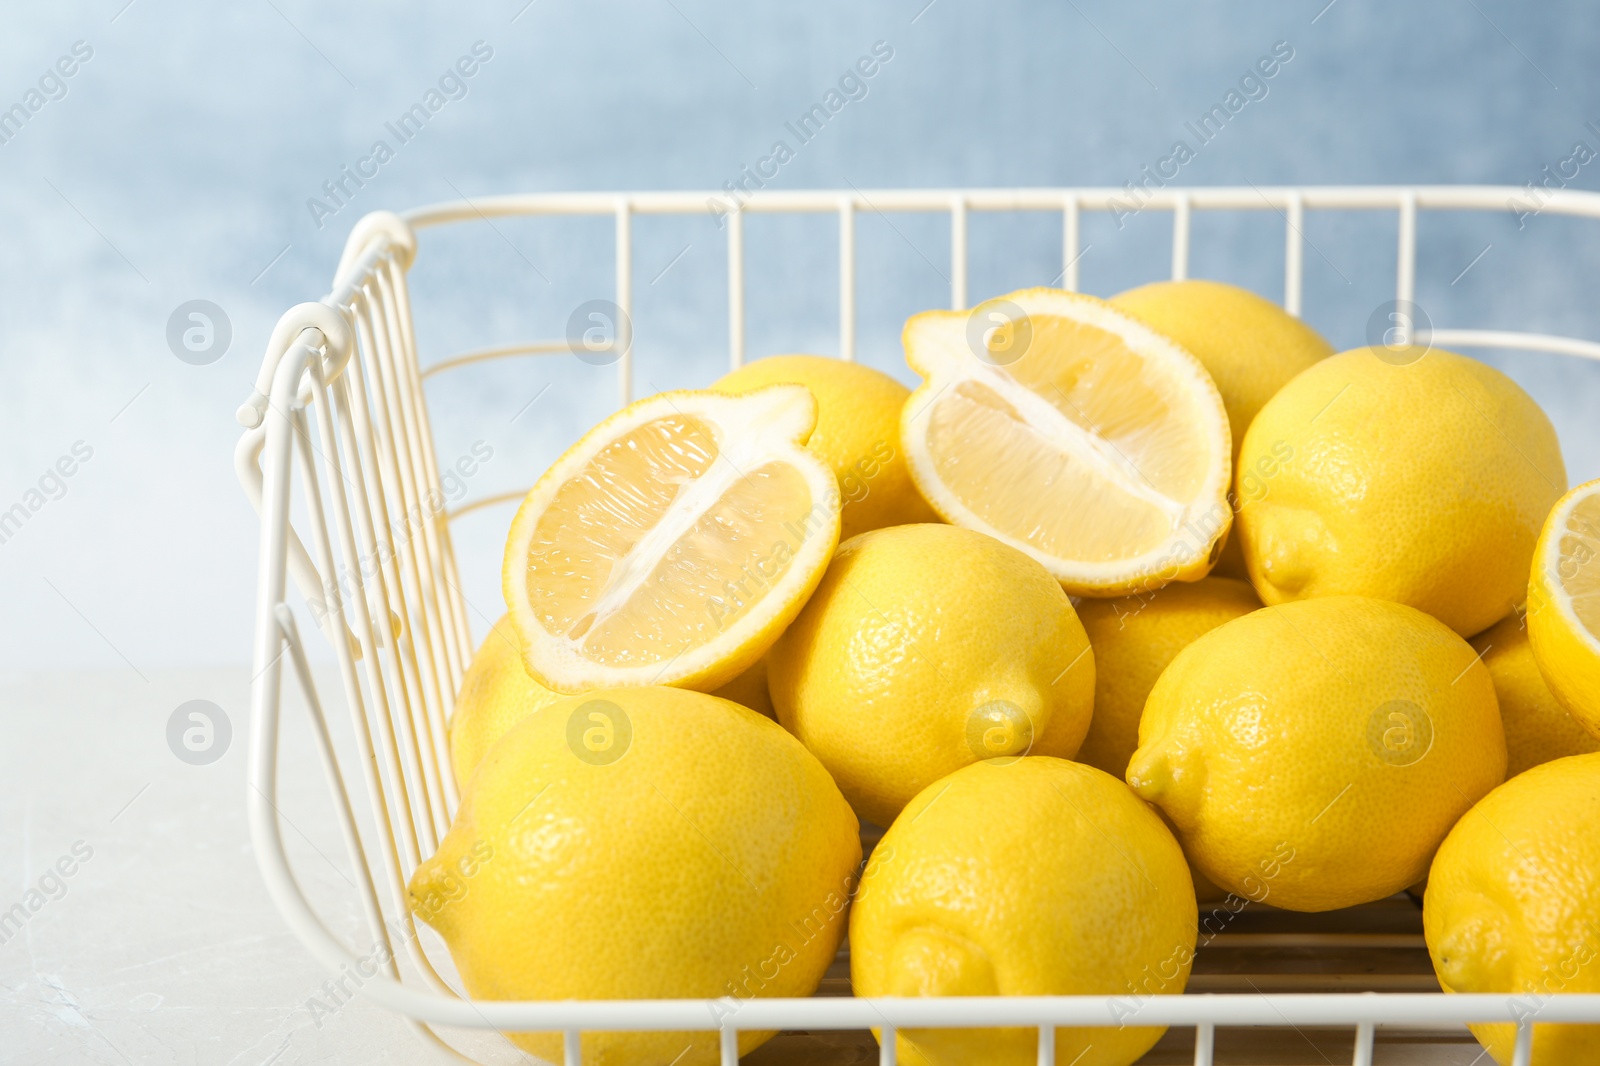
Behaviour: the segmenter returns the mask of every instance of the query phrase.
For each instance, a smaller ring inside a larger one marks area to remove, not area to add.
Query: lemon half
[[[570,693],[598,687],[653,684],[712,690],[730,681],[758,660],[810,596],[837,544],[841,497],[832,471],[803,446],[816,421],[816,401],[803,386],[784,384],[733,397],[707,391],[667,392],[636,402],[599,424],[551,466],[526,496],[511,526],[503,564],[503,590],[529,673],[552,689]]]
[[[1198,360],[1179,345],[1094,297],[1043,288],[1019,291],[966,311],[927,312],[910,318],[902,335],[909,364],[925,378],[902,411],[901,434],[915,483],[946,521],[988,534],[1036,558],[1072,594],[1111,596],[1204,576],[1232,520],[1226,497],[1231,475],[1231,435],[1220,392]]]
[[[1590,733],[1600,738],[1600,479],[1578,486],[1559,500],[1546,520],[1535,549],[1528,595],[1527,621],[1529,641],[1543,678],[1558,702]]]

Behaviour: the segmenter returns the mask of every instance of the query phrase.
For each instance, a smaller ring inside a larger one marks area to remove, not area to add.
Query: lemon
[[[1250,585],[1226,578],[1208,577],[1197,583],[1168,585],[1152,593],[1109,600],[1083,600],[1077,609],[1095,656],[1095,688],[1093,718],[1076,760],[1096,767],[1121,780],[1138,745],[1139,722],[1149,693],[1164,669],[1184,646],[1218,626],[1261,608]]]
[[[561,698],[562,694],[551,691],[529,676],[522,664],[517,636],[508,616],[503,616],[493,627],[475,654],[464,676],[449,726],[450,758],[458,788],[464,789],[474,770],[490,747],[522,717]]]
[[[1149,694],[1127,780],[1142,797],[1159,805],[1176,828],[1188,855],[1211,880],[1242,897],[1290,910],[1321,911],[1381,899],[1423,879],[1435,849],[1460,815],[1504,778],[1506,750],[1492,679],[1469,645],[1442,623],[1410,607],[1363,597],[1343,596],[1300,601],[1256,611],[1204,634],[1178,653]]]
[[[909,800],[934,780],[985,757],[1028,753],[1072,757],[1089,726],[1094,686],[1094,659],[1083,629],[1068,597],[1041,565],[1022,553],[980,533],[947,525],[919,524],[884,528],[854,537],[840,548],[816,592],[769,655],[769,688],[778,719],[823,762],[860,816],[886,826]]]
[[[1556,699],[1585,730],[1600,738],[1600,628],[1600,503],[1600,479],[1578,486],[1558,502],[1545,521],[1535,552],[1528,592],[1527,621],[1529,639],[1542,676]]]
[[[1245,432],[1265,403],[1297,374],[1334,352],[1333,347],[1315,330],[1270,301],[1244,289],[1216,281],[1193,279],[1152,283],[1112,296],[1110,303],[1176,341],[1200,361],[1215,382],[1228,415],[1236,462]],[[1213,572],[1223,576],[1245,578],[1247,573],[1237,536],[1230,536]]]
[[[529,672],[549,688],[568,693],[606,686],[663,684],[712,691],[731,681],[763,655],[817,584],[838,541],[840,499],[837,482],[825,464],[802,446],[816,422],[816,402],[805,387],[781,383],[735,397],[707,391],[663,393],[635,402],[592,429],[543,474],[520,506],[508,535],[503,568],[503,591]]]
[[[548,1000],[722,998],[730,1017],[751,997],[806,996],[815,990],[838,947],[860,857],[858,822],[821,765],[776,723],[729,701],[682,689],[640,686],[568,696],[519,721],[490,751],[469,783],[453,825],[435,854],[417,869],[408,887],[411,909],[443,936],[468,994],[475,998]],[[582,1061],[600,1066],[639,1063],[715,1064],[719,1059],[715,1033],[583,1033]],[[510,1036],[523,1049],[552,1063],[562,1061],[560,1033],[523,1033]],[[762,1043],[771,1033],[740,1032],[741,1054]]]
[[[1514,613],[1470,642],[1479,653],[1493,680],[1505,732],[1508,756],[1507,779],[1534,766],[1554,759],[1600,750],[1600,743],[1569,715],[1551,693],[1539,671],[1522,617]]]
[[[1077,608],[1095,656],[1095,698],[1089,730],[1075,758],[1121,779],[1138,744],[1139,722],[1150,690],[1164,669],[1182,648],[1213,628],[1261,607],[1248,583],[1211,575],[1197,583],[1174,583],[1150,593],[1109,600],[1084,599]],[[1226,893],[1197,870],[1191,869],[1197,900],[1219,901]]]
[[[1475,635],[1509,613],[1526,595],[1528,570],[1541,524],[1567,483],[1555,431],[1536,403],[1504,374],[1471,359],[1438,348],[1352,350],[1319,362],[1295,378],[1266,404],[1246,433],[1238,464],[1239,536],[1252,581],[1268,605],[1324,595],[1355,594],[1393,600],[1428,612],[1464,636]]]
[[[883,526],[938,521],[938,517],[916,491],[900,445],[898,428],[900,412],[911,391],[884,373],[858,364],[816,355],[793,354],[766,357],[747,364],[722,377],[710,387],[717,391],[739,394],[772,384],[788,382],[807,386],[818,403],[817,424],[806,446],[824,460],[837,478],[843,499],[840,540]]]
[[[910,318],[902,335],[908,362],[924,379],[901,413],[901,436],[918,489],[945,520],[995,537],[1031,555],[1075,595],[1116,596],[1205,575],[1233,518],[1226,497],[1232,471],[1228,419],[1220,394],[1202,365],[1182,347],[1099,299],[1050,289],[1029,289],[986,302],[971,311],[926,312]]]
[[[963,768],[923,790],[890,827],[868,862],[849,922],[853,990],[860,996],[1111,995],[1121,997],[1117,1027],[1056,1029],[1055,1061],[1060,1066],[1124,1066],[1135,1061],[1159,1039],[1163,1028],[1137,1025],[1139,1009],[1149,997],[1184,991],[1196,942],[1197,910],[1183,853],[1162,821],[1121,782],[1093,768],[1055,758],[994,759]],[[915,1029],[897,1033],[899,1061],[910,1066],[980,1063],[996,1066],[1037,1064],[1037,1029]]]
[[[1552,994],[1600,992],[1600,882],[1594,874],[1600,867],[1600,753],[1560,759],[1534,767],[1494,790],[1459,821],[1440,848],[1431,868],[1424,904],[1424,932],[1436,973],[1446,993],[1504,993],[1522,1018],[1534,1019]],[[1547,1024],[1533,1026],[1532,1064],[1554,1066],[1600,1062],[1600,1026]],[[1500,1064],[1510,1063],[1516,1030],[1511,1023],[1470,1025],[1472,1032]]]
[[[768,676],[767,659],[763,657],[743,673],[712,694],[745,706],[769,718],[776,718],[768,690]]]

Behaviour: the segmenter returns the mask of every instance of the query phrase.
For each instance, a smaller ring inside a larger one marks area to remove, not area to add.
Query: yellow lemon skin
[[[1577,486],[1557,503],[1544,524],[1535,552],[1528,589],[1527,616],[1528,637],[1539,669],[1552,695],[1589,734],[1600,738],[1600,643],[1590,631],[1596,620],[1593,594],[1597,570],[1595,542],[1600,536],[1600,509],[1595,496],[1600,493],[1600,480]],[[1573,599],[1583,600],[1582,618]]]
[[[493,744],[522,717],[564,697],[534,680],[523,666],[519,641],[508,614],[497,621],[476,652],[465,673],[449,726],[450,758],[458,789],[464,789],[477,765]]]
[[[1173,583],[1150,592],[1112,600],[1083,599],[1076,607],[1095,655],[1095,690],[1093,714],[1087,734],[1075,758],[1122,780],[1138,742],[1138,730],[1146,699],[1164,669],[1184,646],[1218,626],[1258,609],[1261,605],[1249,583],[1212,575],[1192,584]],[[1227,893],[1191,868],[1198,900],[1221,900]]]
[[[712,694],[747,707],[769,718],[776,718],[768,688],[767,673],[767,661],[764,656],[743,673]]]
[[[888,830],[868,861],[849,921],[853,991],[859,996],[1125,995],[1130,1005],[1122,1027],[1056,1029],[1056,1062],[1062,1066],[1127,1066],[1157,1042],[1164,1029],[1137,1025],[1137,1005],[1150,996],[1182,993],[1188,978],[1196,937],[1197,910],[1183,853],[1160,818],[1121,782],[1091,767],[1050,757],[987,760],[964,768],[922,790]],[[1036,1029],[928,1029],[898,1032],[898,1060],[911,1066],[1030,1066],[1038,1061]]]
[[[1504,374],[1473,360],[1441,349],[1356,349],[1322,360],[1295,378],[1267,402],[1247,430],[1236,468],[1239,536],[1251,579],[1266,604],[1349,593],[1393,600],[1429,613],[1464,636],[1475,635],[1509,613],[1526,596],[1528,571],[1541,524],[1567,484],[1555,430],[1534,401]]]
[[[687,690],[641,686],[568,696],[519,721],[485,756],[438,851],[418,868],[409,885],[410,907],[444,937],[468,993],[477,999],[560,1000],[806,996],[815,990],[838,947],[860,858],[858,821],[820,763],[776,723],[732,702]],[[584,1033],[582,1060],[596,1065],[717,1063],[717,1033]],[[561,1061],[560,1033],[509,1034],[517,1046],[548,1061]],[[741,1054],[757,1046],[772,1034],[740,1033]]]
[[[564,694],[546,688],[528,674],[521,660],[520,648],[510,616],[502,616],[480,646],[464,676],[449,727],[450,758],[458,789],[464,789],[474,770],[493,744],[523,717],[563,698]],[[767,690],[765,658],[712,694],[736,702],[770,718],[775,717]]]
[[[1493,680],[1506,738],[1508,756],[1507,779],[1515,776],[1539,764],[1568,756],[1600,751],[1600,743],[1571,717],[1552,694],[1540,672],[1521,615],[1512,614],[1472,640],[1472,646],[1478,651]]]
[[[767,356],[728,373],[710,387],[714,390],[738,395],[771,384],[794,383],[809,387],[818,403],[817,423],[806,446],[830,466],[838,480],[843,501],[840,540],[883,526],[940,521],[937,515],[915,488],[899,440],[899,417],[910,390],[881,371],[839,359],[805,354]]]
[[[1131,289],[1110,298],[1110,303],[1179,343],[1199,360],[1212,377],[1222,397],[1232,431],[1234,460],[1238,458],[1245,432],[1266,402],[1300,372],[1334,353],[1333,347],[1315,330],[1274,303],[1240,287],[1204,279],[1158,282]],[[1236,532],[1229,537],[1212,573],[1235,578],[1248,577]]]
[[[1040,563],[987,535],[948,525],[921,524],[891,527],[860,535],[842,546],[804,609],[769,654],[769,687],[778,719],[823,762],[861,818],[887,826],[911,798],[933,781],[985,757],[1028,753],[1072,757],[1089,727],[1094,687],[1094,660],[1082,625],[1066,593]]]
[[[1440,848],[1430,871],[1423,909],[1424,933],[1436,973],[1446,993],[1504,993],[1534,1013],[1551,994],[1600,992],[1600,931],[1595,924],[1600,902],[1600,753],[1555,759],[1526,771],[1494,790],[1460,820]],[[1534,1066],[1564,1066],[1600,1062],[1600,1025],[1534,1024],[1531,1059]],[[1511,1063],[1516,1027],[1506,1024],[1474,1024],[1468,1027],[1499,1064]]]
[[[1507,754],[1492,679],[1469,645],[1442,623],[1410,607],[1363,597],[1323,597],[1259,610],[1208,632],[1178,653],[1149,694],[1127,780],[1142,797],[1160,806],[1176,829],[1190,858],[1208,878],[1241,897],[1296,911],[1323,911],[1381,899],[1423,879],[1436,847],[1463,812],[1504,778]]]
[[[1214,628],[1262,607],[1249,583],[1226,578],[1208,577],[1192,584],[1174,583],[1145,594],[1110,600],[1085,599],[1076,606],[1095,656],[1095,688],[1093,718],[1076,759],[1121,779],[1138,744],[1139,723],[1148,695],[1164,669],[1185,646]]]

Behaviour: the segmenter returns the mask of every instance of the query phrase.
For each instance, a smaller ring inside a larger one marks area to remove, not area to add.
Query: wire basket
[[[843,957],[812,999],[746,999],[733,1013],[719,1000],[512,1002],[468,999],[441,977],[406,905],[406,883],[447,830],[459,799],[447,751],[446,724],[472,648],[423,387],[423,377],[491,360],[573,351],[570,340],[535,341],[464,352],[420,368],[407,283],[421,228],[511,216],[609,216],[615,234],[615,324],[603,348],[615,365],[618,404],[633,398],[633,223],[636,216],[704,214],[708,193],[510,195],[367,216],[353,228],[327,297],[289,309],[273,330],[253,394],[237,413],[246,430],[235,453],[237,472],[261,517],[247,804],[255,853],[271,895],[298,938],[332,973],[360,973],[360,994],[405,1017],[425,1041],[452,1061],[473,1062],[438,1035],[437,1029],[563,1032],[565,1066],[579,1066],[584,1031],[691,1030],[719,1032],[722,1066],[734,1066],[739,1030],[785,1031],[753,1056],[777,1061],[785,1044],[810,1061],[895,1063],[895,1028],[1028,1026],[1038,1031],[1038,1063],[1055,1064],[1055,1026],[1119,1026],[1128,1014],[1128,996],[861,999],[850,997]],[[1529,1064],[1534,1022],[1600,1022],[1600,996],[1441,995],[1428,962],[1416,905],[1398,898],[1331,915],[1293,915],[1261,907],[1211,915],[1187,995],[1150,997],[1138,1005],[1138,1024],[1174,1027],[1144,1061],[1213,1064],[1219,1052],[1252,1062],[1321,1061],[1394,1062],[1475,1063],[1478,1051],[1465,1022],[1516,1022],[1515,1064]],[[1301,313],[1305,214],[1321,210],[1392,212],[1398,219],[1395,327],[1405,339],[1456,347],[1543,351],[1600,360],[1600,344],[1547,334],[1432,327],[1412,321],[1418,211],[1501,212],[1525,190],[1494,186],[1250,188],[1145,190],[1140,209],[1171,212],[1171,277],[1187,276],[1192,216],[1197,211],[1273,212],[1284,221],[1284,307]],[[838,221],[839,357],[855,355],[858,213],[933,212],[950,218],[950,305],[967,308],[968,220],[972,212],[1034,212],[1061,220],[1063,287],[1077,289],[1081,215],[1126,208],[1124,189],[763,191],[731,207],[725,221],[730,363],[742,365],[745,333],[745,215],[831,215]],[[302,690],[370,941],[353,944],[334,934],[308,898],[285,850],[276,771],[286,666]],[[354,747],[336,751],[296,615],[309,615],[332,649]],[[1563,190],[1541,194],[1541,213],[1600,219],[1600,194]],[[291,575],[305,602],[298,613],[285,597]],[[300,530],[291,519],[294,482],[300,483]],[[885,1033],[878,1049],[866,1031]]]

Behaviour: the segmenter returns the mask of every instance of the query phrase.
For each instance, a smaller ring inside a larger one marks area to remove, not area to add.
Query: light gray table
[[[135,674],[130,671],[0,676],[0,1026],[0,1063],[246,1065],[320,1063],[434,1062],[400,1019],[357,998],[327,1014],[308,1006],[328,977],[289,932],[267,895],[254,863],[245,817],[245,740],[249,670],[241,669]],[[340,914],[342,866],[336,868],[344,853],[327,811],[326,786],[303,734],[304,717],[292,699],[286,707],[287,754],[282,765],[285,812],[302,833],[296,865]],[[180,703],[208,699],[229,715],[234,734],[224,755],[211,765],[186,765],[167,747],[167,720]],[[481,1038],[493,1059],[527,1062],[498,1039]],[[346,932],[358,927],[351,909]]]

